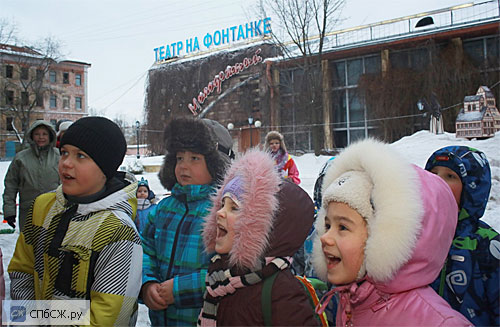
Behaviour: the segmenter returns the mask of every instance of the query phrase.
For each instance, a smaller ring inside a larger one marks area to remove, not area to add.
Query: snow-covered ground
[[[431,154],[439,148],[450,145],[464,145],[479,149],[484,152],[489,160],[492,176],[492,187],[488,204],[483,220],[490,224],[495,230],[500,231],[500,131],[495,137],[484,140],[467,140],[455,138],[455,134],[447,133],[440,135],[435,135],[426,131],[421,131],[391,144],[395,149],[407,157],[409,161],[419,166],[423,167]],[[329,156],[321,156],[317,157],[312,154],[308,154],[298,157],[293,157],[298,167],[302,181],[301,186],[312,196],[314,184],[318,173],[324,163],[328,160]],[[0,244],[3,254],[3,263],[5,272],[13,253],[18,235],[17,231],[13,234],[0,234]],[[143,177],[148,180],[151,188],[157,195],[164,196],[166,192],[159,181],[157,172],[135,175],[139,179]],[[147,315],[147,308],[141,304],[137,326],[145,326],[150,324]],[[162,165],[163,156],[139,159],[145,165]],[[0,177],[2,181],[10,162],[0,162]],[[9,299],[10,281],[7,274],[6,279],[6,295]],[[135,156],[125,157],[124,166],[135,160]],[[7,224],[0,224],[0,229],[9,228]],[[0,193],[3,193],[3,183],[0,183]]]

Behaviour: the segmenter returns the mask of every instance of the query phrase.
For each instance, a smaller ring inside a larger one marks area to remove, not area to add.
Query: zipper
[[[186,210],[177,227],[175,235],[171,253],[170,260],[166,276],[166,280],[170,279],[170,275],[172,270],[173,263],[177,245],[179,237],[180,230],[184,220],[186,217],[189,211],[189,209],[187,201],[187,197],[184,193],[183,195],[182,193],[180,201],[184,203],[185,207]]]

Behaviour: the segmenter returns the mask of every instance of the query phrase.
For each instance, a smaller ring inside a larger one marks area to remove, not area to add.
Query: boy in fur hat
[[[165,129],[166,154],[162,168],[159,174],[161,184],[173,194],[159,202],[149,215],[141,235],[143,240],[144,256],[142,288],[142,298],[149,309],[149,316],[153,326],[195,325],[203,302],[203,294],[205,278],[209,262],[209,256],[205,253],[201,235],[201,224],[211,205],[210,197],[216,190],[217,183],[223,178],[226,166],[232,156],[232,139],[228,131],[221,124],[208,119],[180,118],[171,121]]]
[[[126,141],[120,129],[115,123],[104,117],[86,117],[78,120],[69,127],[61,141],[61,156],[58,167],[59,174],[62,184],[54,191],[38,196],[28,214],[25,227],[19,237],[8,270],[11,281],[11,299],[16,300],[90,300],[90,325],[95,326],[135,325],[137,316],[137,300],[140,289],[142,250],[140,238],[133,221],[137,203],[136,194],[137,184],[126,181],[124,172],[117,172],[126,152]]]
[[[436,278],[444,262],[452,240],[456,223],[457,205],[449,188],[440,178],[404,161],[385,144],[368,139],[349,146],[330,164],[324,177],[322,188],[323,193],[322,206],[315,224],[320,240],[315,241],[313,263],[318,276],[332,283],[336,287],[325,295],[323,303],[316,309],[319,314],[335,293],[339,297],[336,319],[336,326],[469,326],[473,325],[461,314],[454,310],[428,285]]]
[[[284,140],[284,138],[282,134],[276,131],[270,131],[265,138],[266,145],[266,149],[270,152],[275,161],[277,171],[278,171],[283,178],[288,178],[296,184],[300,184],[299,173],[296,165],[294,161],[288,153]]]
[[[265,321],[263,304],[267,298],[271,309],[271,320],[273,326],[315,326],[319,325],[303,287],[289,270],[291,257],[303,243],[313,222],[314,206],[309,196],[300,187],[289,181],[281,179],[269,154],[258,150],[250,150],[233,164],[227,174],[223,184],[213,199],[213,206],[204,223],[203,238],[208,253],[218,252],[212,257],[206,280],[207,291],[205,292],[203,308],[198,323],[202,326],[264,326]],[[263,297],[264,281],[275,277],[270,294]]]

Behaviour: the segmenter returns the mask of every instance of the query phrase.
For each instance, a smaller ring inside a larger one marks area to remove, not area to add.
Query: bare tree
[[[32,116],[37,106],[43,106],[44,95],[50,93],[50,84],[45,81],[47,75],[52,65],[56,64],[60,55],[60,45],[55,39],[48,37],[32,45],[26,45],[20,46],[4,44],[0,45],[0,63],[3,69],[0,78],[0,92],[2,92],[2,100],[0,104],[0,110],[1,114],[12,117],[19,122],[23,131],[27,130],[32,119]]]
[[[278,21],[273,20],[272,38],[275,44],[279,46],[286,59],[297,59],[292,61],[295,71],[300,71],[300,87],[294,90],[295,94],[293,106],[304,108],[310,121],[298,122],[304,124],[312,124],[312,135],[314,151],[318,156],[322,146],[321,133],[322,115],[322,85],[321,68],[322,56],[326,40],[326,34],[334,28],[340,21],[340,15],[346,0],[269,0],[260,2],[259,9],[262,15],[276,17]],[[292,82],[284,80],[279,84],[297,86],[297,79]],[[282,74],[282,78],[286,79],[287,74]]]
[[[15,23],[14,22],[10,22],[6,19],[4,18],[0,18],[0,44],[5,44],[14,43],[17,37],[17,28]]]

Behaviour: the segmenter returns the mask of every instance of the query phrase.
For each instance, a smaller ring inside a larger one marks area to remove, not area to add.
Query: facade
[[[197,115],[201,114],[233,128],[232,133],[239,150],[256,145],[269,130],[278,130],[284,135],[288,149],[294,152],[311,152],[315,141],[314,130],[318,131],[321,149],[328,151],[344,147],[358,139],[373,136],[391,142],[429,126],[429,116],[424,116],[417,108],[417,101],[435,92],[442,108],[446,132],[454,132],[458,109],[450,105],[462,102],[464,94],[474,92],[477,85],[492,85],[497,82],[500,71],[500,15],[497,1],[486,1],[479,4],[452,7],[384,22],[328,33],[320,63],[312,69],[312,79],[307,79],[301,57],[282,57],[279,48],[266,41],[231,50],[214,52],[210,55],[186,57],[159,63],[150,70],[146,105],[149,143],[153,144],[153,153],[161,153],[161,142],[156,140],[166,121],[177,115]],[[240,70],[220,82],[213,77],[253,57],[259,49],[260,63]],[[421,27],[420,20],[427,15],[434,24]],[[310,80],[321,81],[319,88],[311,91]],[[498,98],[500,88],[494,88],[491,93]],[[261,121],[261,128],[248,122]]]
[[[480,86],[476,94],[476,95],[464,97],[463,105],[456,119],[456,137],[467,138],[486,138],[494,136],[496,132],[500,131],[500,114],[496,106],[495,96],[487,86]]]
[[[0,44],[0,156],[13,156],[12,151],[6,151],[6,144],[10,145],[15,141],[20,141],[16,135],[22,136],[24,131],[34,120],[41,119],[51,122],[56,127],[57,122],[61,120],[69,120],[74,121],[88,114],[87,84],[88,76],[88,69],[91,65],[87,63],[69,60],[55,61],[30,48],[4,44]]]

